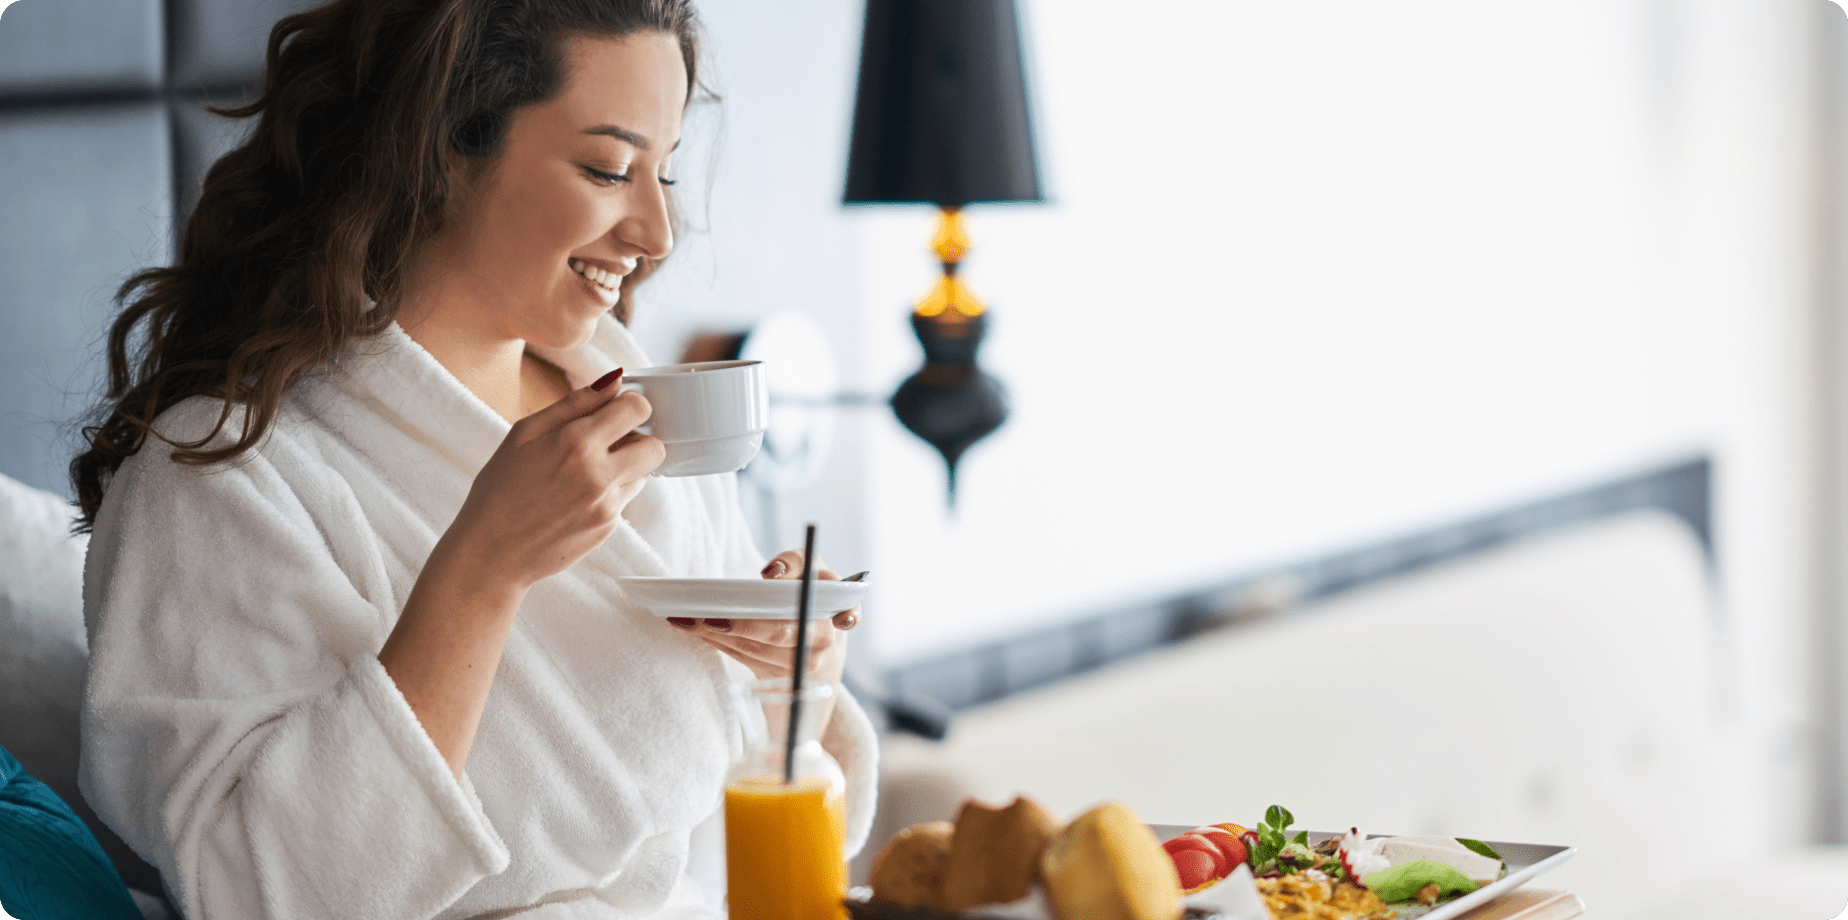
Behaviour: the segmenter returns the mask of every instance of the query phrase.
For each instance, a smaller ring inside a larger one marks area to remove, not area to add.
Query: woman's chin
[[[573,323],[569,325],[547,330],[542,334],[535,334],[526,338],[527,344],[549,349],[571,349],[583,347],[589,343],[594,336],[597,322],[595,317],[586,321]]]
[[[529,344],[547,348],[560,349],[581,347],[589,343],[594,335],[599,321],[611,309],[597,302],[587,302],[582,298],[573,298],[571,303],[558,305],[552,312],[552,321],[545,324],[543,328],[532,329],[525,339]]]

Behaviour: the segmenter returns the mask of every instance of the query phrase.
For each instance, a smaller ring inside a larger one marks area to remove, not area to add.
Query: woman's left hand
[[[792,673],[797,624],[792,620],[729,619],[709,618],[699,620],[675,617],[668,620],[674,626],[692,632],[699,638],[742,663],[759,679],[788,678]],[[810,648],[808,677],[837,682],[842,676],[847,646],[847,632],[858,623],[860,609],[856,607],[833,615],[831,620],[811,620],[809,631]],[[804,554],[797,549],[778,554],[761,572],[766,579],[800,579]],[[837,581],[839,576],[818,559],[816,563],[816,578]]]

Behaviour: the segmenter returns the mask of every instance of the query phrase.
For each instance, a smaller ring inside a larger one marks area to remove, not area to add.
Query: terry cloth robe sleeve
[[[868,841],[877,804],[878,741],[876,733],[868,717],[856,699],[843,688],[839,704],[820,740],[824,748],[843,770],[847,785],[846,804],[846,853],[849,859],[858,854]]]
[[[108,493],[86,567],[86,617],[93,657],[84,712],[83,790],[100,814],[158,869],[188,918],[431,917],[510,859],[467,781],[457,782],[374,654],[390,626],[381,607],[384,579],[338,565],[325,521],[311,518],[272,461],[257,450],[230,466],[199,467],[168,462],[164,445],[152,443],[122,468]],[[176,434],[185,438],[213,413],[182,405]]]

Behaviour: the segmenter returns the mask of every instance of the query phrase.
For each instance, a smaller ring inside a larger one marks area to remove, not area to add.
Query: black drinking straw
[[[802,704],[802,690],[808,658],[808,623],[811,589],[814,575],[815,543],[816,526],[811,523],[806,528],[803,569],[799,591],[796,643],[794,653],[794,669],[785,757],[785,784],[793,784],[795,777],[795,757]]]

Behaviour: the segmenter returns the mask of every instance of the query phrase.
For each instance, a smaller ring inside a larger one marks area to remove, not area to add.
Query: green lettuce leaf
[[[1478,885],[1452,866],[1429,860],[1419,860],[1369,874],[1361,882],[1384,901],[1393,902],[1413,898],[1426,885],[1434,883],[1440,885],[1440,896],[1475,891]]]

